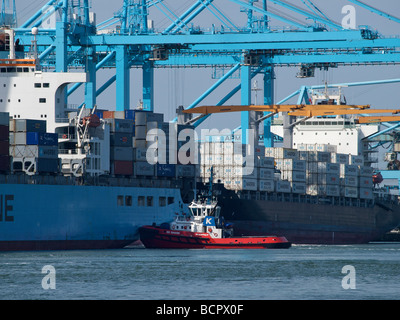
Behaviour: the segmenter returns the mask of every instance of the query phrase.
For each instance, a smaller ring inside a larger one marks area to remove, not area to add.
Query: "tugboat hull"
[[[150,226],[144,226],[139,229],[140,237],[141,241],[146,248],[172,248],[195,249],[269,249],[285,249],[290,248],[291,244],[285,237],[270,236],[248,237],[215,238],[213,238],[207,233],[203,233],[171,230]]]

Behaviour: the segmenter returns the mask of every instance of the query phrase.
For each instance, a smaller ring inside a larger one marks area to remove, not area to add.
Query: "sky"
[[[175,117],[175,110],[178,105],[188,106],[213,84],[217,80],[212,78],[213,70],[206,68],[185,69],[155,69],[155,112],[165,113],[165,119],[170,120]],[[299,68],[276,67],[275,72],[275,103],[297,90],[303,85],[319,85],[325,82],[332,83],[367,81],[400,78],[400,66],[392,66],[342,67],[325,71],[316,70],[314,78],[302,79],[295,78]],[[400,108],[400,83],[392,84],[345,88],[343,92],[349,104],[369,104],[375,108]],[[356,13],[356,26],[368,25],[375,29],[384,36],[400,36],[400,28],[399,24],[355,5]],[[96,12],[96,21],[99,23],[109,18],[123,6],[123,0],[91,0],[91,11]],[[214,0],[213,4],[239,27],[246,26],[247,17],[238,4],[228,0]],[[344,5],[354,5],[346,0],[312,0],[314,4],[332,20],[340,23],[345,15],[341,12]],[[236,128],[240,123],[240,114],[216,114],[203,123],[200,128]],[[29,0],[16,0],[18,22],[22,23],[49,0],[33,1]],[[229,79],[201,103],[211,105],[216,103],[239,83],[239,79]],[[131,69],[131,108],[135,108],[141,98],[141,70]],[[378,2],[371,0],[364,0],[364,2],[400,18],[400,0],[382,0]],[[115,110],[115,84],[97,98],[98,108]],[[221,24],[208,10],[204,10],[192,23],[205,29],[210,29],[213,23],[218,29]],[[150,10],[149,18],[153,20],[155,29],[161,30],[167,27],[171,22],[161,11],[154,7]],[[178,16],[194,3],[194,0],[165,0],[164,3]],[[284,12],[301,22],[306,23],[305,17],[287,10],[268,1],[269,8],[275,12]],[[105,69],[98,72],[98,87],[114,74],[114,70]],[[80,104],[83,100],[83,90],[77,90],[69,102]],[[240,104],[240,91],[227,103],[232,104]],[[283,23],[271,18],[270,27],[282,27]],[[287,1],[305,9],[302,0]],[[253,81],[258,81],[258,86],[262,88],[262,76],[256,76]],[[262,91],[258,92],[257,103],[262,102]],[[288,101],[288,103],[296,103],[296,98]],[[256,98],[253,94],[253,104]]]

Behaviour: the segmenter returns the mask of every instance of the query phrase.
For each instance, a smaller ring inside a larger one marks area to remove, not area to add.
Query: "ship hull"
[[[180,207],[181,201],[179,189],[144,188],[132,187],[113,187],[64,185],[0,184],[0,251],[35,250],[104,249],[121,248],[139,239],[138,227],[148,224],[157,223],[171,220]],[[167,205],[159,206],[158,197],[174,198],[173,203]],[[150,202],[138,206],[138,196],[147,199],[152,199],[150,207]],[[129,202],[124,202],[129,196]]]
[[[44,241],[0,241],[0,251],[30,251],[53,250],[74,250],[97,249],[115,249],[122,248],[128,245],[133,242],[130,240],[54,240],[48,241],[42,240]]]
[[[372,207],[362,207],[318,204],[261,200],[234,199],[226,197],[222,197],[219,202],[222,208],[222,213],[226,220],[233,223],[236,235],[245,234],[251,235],[270,234],[282,234],[291,242],[295,244],[363,244],[377,239],[400,223],[400,207],[394,204],[376,205]]]
[[[292,244],[284,237],[271,236],[265,237],[244,237],[222,238],[212,238],[206,233],[201,233],[180,231],[168,230],[150,226],[144,226],[139,229],[140,239],[143,244],[146,248],[181,249],[288,249]]]

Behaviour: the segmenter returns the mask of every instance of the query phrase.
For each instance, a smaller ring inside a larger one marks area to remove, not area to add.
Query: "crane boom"
[[[289,115],[294,116],[312,117],[319,116],[340,115],[363,114],[386,113],[390,113],[395,114],[400,113],[400,110],[386,109],[380,109],[358,110],[353,109],[331,110],[305,110],[299,109],[301,110],[296,110],[292,112],[289,112]]]
[[[333,110],[345,110],[350,109],[363,110],[371,108],[369,105],[315,105],[297,104],[295,105],[238,105],[216,106],[200,106],[185,110],[182,112],[191,114],[196,113],[205,114],[220,113],[231,112],[250,111],[273,112],[287,112],[308,111],[321,110],[327,112]]]
[[[400,120],[400,116],[378,116],[376,117],[372,116],[370,117],[359,117],[358,122],[360,124],[368,124],[386,122],[399,122]]]

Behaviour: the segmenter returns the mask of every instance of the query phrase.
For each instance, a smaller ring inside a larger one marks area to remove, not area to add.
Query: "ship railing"
[[[176,217],[176,221],[184,222],[188,221],[192,221],[192,216],[188,215],[184,215],[182,216],[178,216]]]
[[[67,134],[59,133],[58,135],[58,139],[68,139],[66,140],[72,139],[76,139],[76,134]]]
[[[169,189],[171,188],[182,189],[182,181],[178,180],[160,180],[140,178],[118,178],[107,176],[108,175],[97,177],[76,177],[69,175],[64,175],[60,174],[56,175],[34,175],[30,176],[22,173],[18,174],[0,174],[0,184],[35,184],[58,185],[88,185],[107,186],[130,187],[138,187],[142,188],[149,187],[154,188]]]
[[[78,150],[74,149],[59,149],[58,152],[60,154],[78,154]]]
[[[56,118],[55,121],[55,123],[69,123],[69,119],[67,118]]]
[[[368,199],[354,198],[338,196],[323,196],[315,195],[299,194],[279,192],[262,192],[242,191],[237,194],[240,199],[251,200],[262,200],[283,202],[306,203],[310,204],[333,205],[347,206],[360,207],[373,207],[375,203],[375,199]]]

